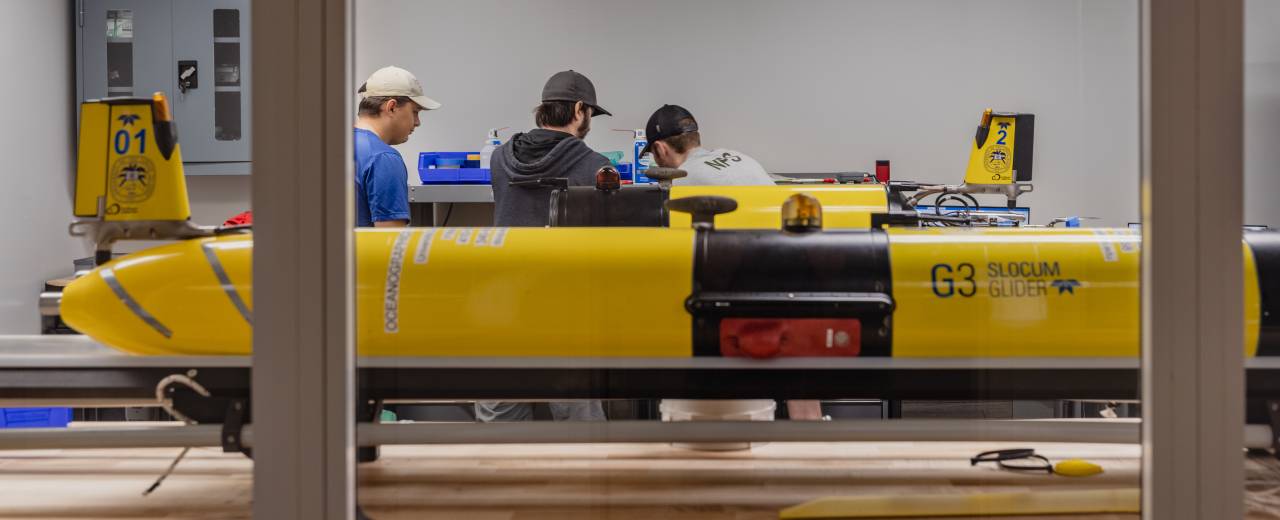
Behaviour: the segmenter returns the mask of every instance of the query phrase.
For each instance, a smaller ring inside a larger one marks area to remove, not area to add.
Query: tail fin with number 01
[[[72,224],[72,235],[92,237],[98,245],[98,259],[100,263],[110,258],[110,247],[115,240],[126,239],[184,238],[209,235],[212,231],[190,224],[190,209],[180,149],[168,102],[161,92],[150,98],[117,98],[88,101],[82,104],[74,203],[74,215],[83,219]]]

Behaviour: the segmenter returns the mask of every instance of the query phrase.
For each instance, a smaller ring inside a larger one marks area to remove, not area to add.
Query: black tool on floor
[[[1046,457],[1036,454],[1034,449],[1018,448],[1020,449],[1012,449],[985,451],[970,459],[972,467],[984,462],[994,462],[1002,469],[1014,471],[1041,472],[1042,471],[1050,474],[1054,473],[1053,465]]]

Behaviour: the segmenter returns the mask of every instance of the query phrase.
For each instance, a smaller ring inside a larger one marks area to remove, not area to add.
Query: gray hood
[[[577,137],[561,132],[542,129],[537,129],[529,132],[517,134],[495,153],[501,157],[504,168],[514,182],[547,178],[567,178],[579,162],[592,157],[601,157]]]
[[[535,182],[544,179],[564,179],[568,186],[594,186],[596,172],[602,167],[610,164],[608,159],[592,150],[581,140],[566,133],[540,129],[525,133],[518,134],[495,151],[491,163],[492,186],[495,204],[494,217],[496,226],[547,226],[549,221],[550,197],[554,190],[552,186]]]

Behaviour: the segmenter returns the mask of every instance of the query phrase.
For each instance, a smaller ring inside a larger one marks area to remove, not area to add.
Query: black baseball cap
[[[648,142],[642,151],[641,155],[649,153],[654,143],[659,140],[697,131],[699,130],[696,120],[690,112],[681,106],[666,104],[653,113],[646,124],[645,133]],[[681,122],[686,119],[690,121],[682,125]]]
[[[548,79],[542,92],[542,102],[550,101],[581,102],[593,108],[593,117],[597,115],[606,115],[611,116],[612,114],[597,104],[596,92],[593,83],[584,75],[573,70],[569,70],[556,73]]]

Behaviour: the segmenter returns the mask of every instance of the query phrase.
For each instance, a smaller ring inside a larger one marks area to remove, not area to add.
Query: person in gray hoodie
[[[507,142],[494,151],[491,162],[491,174],[495,205],[495,226],[541,227],[549,224],[549,199],[557,179],[565,179],[570,186],[594,185],[596,170],[611,163],[606,157],[590,149],[582,140],[589,133],[591,117],[611,114],[597,104],[594,86],[584,75],[571,70],[557,73],[548,80],[543,90],[541,103],[534,111],[537,128],[525,133],[516,134]],[[477,402],[475,406],[476,419],[484,422],[533,420],[532,403],[495,402]],[[597,421],[605,420],[602,404],[597,400],[548,403],[554,420]]]
[[[534,111],[537,128],[514,136],[494,151],[491,162],[492,187],[495,201],[494,220],[496,226],[546,226],[549,222],[549,199],[556,182],[566,182],[571,186],[594,185],[596,172],[602,167],[611,164],[607,158],[591,149],[582,141],[590,130],[592,117],[611,114],[597,104],[595,88],[591,81],[580,73],[570,70],[556,73],[548,80],[542,92],[542,102]]]

